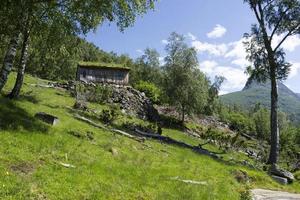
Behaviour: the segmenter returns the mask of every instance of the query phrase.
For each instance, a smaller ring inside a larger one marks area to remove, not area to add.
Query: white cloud
[[[164,65],[165,63],[165,59],[164,61],[165,57],[161,57],[163,56],[159,57],[159,59],[160,65]]]
[[[200,67],[199,67],[201,71],[208,74],[212,74],[214,70],[214,69],[218,64],[218,63],[214,61],[207,60],[205,61],[200,63]]]
[[[291,65],[291,70],[288,78],[290,79],[298,75],[299,72],[300,74],[300,63],[299,62],[297,63],[291,62],[292,66]]]
[[[221,88],[220,94],[224,94],[229,92],[227,91],[240,90],[244,87],[244,86],[247,80],[247,76],[244,72],[244,69],[236,68],[237,67],[225,66],[219,65],[216,61],[207,60],[201,63],[200,64],[200,70],[205,73],[211,78],[215,77],[216,75],[220,76],[224,76],[226,79]]]
[[[207,33],[207,37],[210,38],[219,38],[223,36],[227,31],[227,29],[221,25],[219,24],[217,24],[211,32]]]
[[[189,32],[188,34],[187,32],[187,37],[193,41],[194,41],[198,38],[196,36]]]
[[[246,58],[247,54],[246,50],[245,49],[244,43],[246,39],[245,38],[241,38],[241,39],[235,42],[229,43],[228,45],[231,50],[230,50],[226,53],[225,58],[232,58],[233,60],[232,59],[231,63],[241,67],[243,68],[251,64]]]
[[[212,55],[217,56],[221,56],[225,55],[228,49],[227,45],[225,44],[214,44],[198,41],[200,40],[196,40],[192,42],[192,46],[196,49],[198,53],[202,53],[206,52]]]
[[[162,42],[161,43],[165,45],[168,44],[168,41],[164,39],[160,41]]]
[[[224,90],[220,90],[219,93],[219,95],[224,95],[230,93],[229,91]]]
[[[300,37],[296,35],[294,35],[289,37],[288,37],[284,43],[282,44],[282,48],[287,51],[292,52],[298,47],[300,46]],[[272,45],[274,49],[277,45],[278,45],[281,40],[283,39],[284,35],[275,35],[273,39]]]
[[[137,49],[136,52],[140,54],[143,54],[144,53],[141,49]]]

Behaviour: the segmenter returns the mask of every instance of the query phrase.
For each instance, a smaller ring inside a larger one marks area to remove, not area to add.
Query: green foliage
[[[247,70],[250,76],[248,80],[257,80],[260,82],[264,82],[267,80],[271,80],[271,115],[270,119],[271,127],[271,138],[270,142],[271,146],[268,163],[275,164],[278,162],[279,152],[279,138],[277,113],[278,105],[278,100],[277,81],[286,79],[290,71],[291,65],[285,58],[285,53],[282,44],[291,36],[300,34],[300,4],[299,0],[288,0],[290,1],[282,0],[275,1],[263,0],[258,1],[256,0],[245,0],[255,15],[257,22],[257,24],[252,25],[251,34],[245,34],[246,41],[245,41],[248,60],[253,63],[253,69],[250,65]],[[274,37],[277,35],[285,35],[278,41],[277,45],[273,45]]]
[[[159,58],[160,56],[158,52],[154,49],[150,49],[149,48],[145,49],[144,54],[136,60],[134,65],[132,65],[132,68],[130,72],[130,83],[134,85],[141,81],[149,82],[154,84],[158,87],[161,86],[163,78],[163,74],[162,70],[160,66]]]
[[[234,130],[240,133],[244,133],[248,134],[251,133],[253,134],[254,129],[254,125],[252,120],[248,117],[241,113],[231,112],[226,112],[228,113],[223,113],[223,115],[221,117],[222,120],[230,124],[230,129]]]
[[[205,114],[210,115],[212,115],[217,112],[218,107],[220,102],[218,100],[217,102],[219,95],[219,91],[222,84],[225,80],[225,77],[220,76],[216,76],[214,81],[215,82],[211,84],[208,91],[208,102],[205,108]]]
[[[294,176],[296,180],[300,181],[300,171],[298,171],[294,173]]]
[[[166,47],[166,50],[168,54],[165,59],[166,63],[165,68],[165,93],[169,103],[172,105],[177,107],[180,111],[182,116],[181,120],[184,122],[185,114],[199,113],[203,110],[205,105],[207,101],[208,91],[208,81],[203,73],[200,72],[197,68],[198,64],[197,55],[195,49],[188,47],[183,36],[176,33],[172,33],[168,40],[168,43]]]
[[[253,181],[250,185],[256,188],[264,188],[290,191],[295,192],[299,191],[300,184],[296,182],[291,185],[283,186],[276,183],[265,173],[235,164],[229,165],[196,153],[190,150],[171,145],[162,144],[152,139],[142,143],[106,130],[98,129],[72,117],[70,107],[74,104],[74,100],[66,91],[32,86],[32,84],[47,84],[48,81],[26,76],[23,91],[25,95],[14,102],[0,96],[1,108],[5,113],[0,116],[0,123],[6,123],[0,130],[0,138],[1,142],[0,149],[1,158],[0,167],[0,195],[2,199],[37,199],[41,198],[54,199],[118,199],[122,193],[122,199],[217,199],[224,199],[237,200],[241,197],[239,191],[244,187],[231,176],[231,171],[240,169],[246,171]],[[163,134],[195,146],[202,141],[187,135],[181,131],[169,129],[163,129]],[[41,122],[34,120],[34,114],[41,111],[56,115],[61,121],[55,126],[49,126]],[[199,181],[207,180],[207,185],[193,185],[173,180],[171,179],[178,176],[182,179]],[[94,132],[92,141],[86,138],[79,138],[69,134],[72,131],[83,133]],[[89,107],[98,110],[102,110],[104,106],[97,104],[89,103]],[[7,92],[12,86],[14,77],[11,77],[5,89]],[[60,163],[72,164],[76,168],[66,168]],[[37,123],[46,126],[46,130],[35,127]],[[114,156],[109,150],[113,148],[119,152]],[[210,149],[217,150],[213,145],[207,145]],[[24,113],[16,119],[17,113]],[[232,156],[232,154],[222,154],[222,156]],[[244,155],[235,152],[239,157]],[[138,119],[131,119],[138,122]]]
[[[262,83],[252,82],[251,84],[247,84],[245,88],[241,91],[228,94],[220,96],[220,99],[224,104],[233,106],[235,104],[244,109],[243,111],[251,110],[254,105],[260,104],[260,107],[270,109],[270,95],[271,91],[270,82]],[[297,96],[288,88],[280,82],[278,84],[278,91],[280,95],[279,98],[279,107],[280,111],[285,112],[288,116],[289,120],[296,125],[300,123],[300,102]]]
[[[96,102],[101,104],[107,102],[110,98],[112,94],[112,90],[109,86],[97,84],[95,85],[89,85],[81,84],[79,83],[76,88],[77,98],[77,100],[80,100],[92,102]]]
[[[265,108],[261,108],[253,114],[253,118],[255,126],[256,134],[257,134],[257,138],[270,141],[269,140],[270,136],[270,112]]]
[[[299,161],[300,143],[297,139],[300,135],[300,130],[295,127],[289,125],[285,127],[287,128],[281,130],[280,138],[281,156],[281,162],[286,164],[286,167],[290,170],[294,170],[294,168],[295,164]]]
[[[158,128],[157,124],[149,123],[141,123],[129,121],[124,121],[126,122],[123,122],[121,126],[126,129],[131,131],[135,131],[135,129],[138,129],[145,132],[150,133],[156,133],[158,132]]]
[[[27,70],[30,74],[49,79],[54,80],[74,80],[75,78],[77,68],[77,64],[79,61],[100,62],[111,63],[115,63],[122,66],[127,67],[131,66],[133,62],[128,56],[122,55],[119,56],[114,53],[107,53],[101,50],[93,44],[87,42],[83,39],[71,35],[61,35],[57,36],[52,33],[61,30],[56,30],[48,29],[42,32],[42,36],[36,36],[32,37],[29,59],[27,65]],[[47,35],[47,40],[43,39]]]
[[[119,116],[120,114],[120,110],[118,108],[114,107],[110,108],[112,109],[106,109],[102,110],[100,115],[99,116],[100,120],[104,123],[106,124],[110,124],[114,122]]]
[[[155,103],[159,103],[160,101],[160,97],[161,93],[160,89],[153,84],[153,83],[142,81],[141,81],[133,87],[137,88],[136,89],[140,91],[145,93],[147,97],[151,99],[151,101]]]
[[[240,193],[240,200],[252,200],[253,199],[252,195],[253,196],[250,190],[249,186],[247,187],[246,188],[241,190]]]
[[[208,127],[208,128],[205,133],[201,135],[202,138],[211,142],[214,142],[219,148],[220,149],[224,150],[224,151],[242,148],[246,147],[245,146],[245,141],[240,139],[239,137],[239,133],[234,136],[227,132],[213,127]]]

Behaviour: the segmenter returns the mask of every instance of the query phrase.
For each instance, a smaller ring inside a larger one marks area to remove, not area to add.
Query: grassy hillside
[[[167,199],[240,199],[240,191],[244,191],[246,187],[259,188],[270,188],[291,191],[300,191],[299,182],[288,186],[282,186],[274,182],[265,173],[234,164],[234,162],[222,162],[195,153],[190,150],[149,140],[143,143],[103,130],[95,128],[73,118],[71,108],[75,100],[64,90],[39,87],[33,84],[46,84],[46,81],[26,76],[25,85],[22,92],[23,96],[18,101],[12,101],[0,96],[0,199],[65,199]],[[34,114],[38,112],[46,112],[59,117],[59,124],[52,127],[35,119]],[[163,134],[191,144],[197,144],[203,141],[198,141],[177,130],[163,129]],[[238,170],[242,170],[248,173],[251,179],[250,184],[242,184],[235,179],[233,173]],[[70,134],[70,130],[84,133],[89,132],[94,133],[94,139],[78,138]],[[248,159],[243,155],[235,152],[222,155],[229,159]],[[200,185],[186,183],[176,180],[176,176],[179,179],[187,179],[206,182]],[[13,77],[10,77],[9,83],[5,89],[7,93],[12,86]],[[101,110],[105,105],[90,104],[94,109]],[[137,120],[123,116],[122,120]],[[76,167],[66,167],[61,164],[69,164]],[[217,149],[213,146],[209,146],[213,150]]]
[[[228,94],[221,96],[221,100],[225,103],[231,105],[235,105],[233,104],[239,105],[245,108],[252,108],[258,103],[270,109],[270,83],[260,84],[254,82],[250,85],[246,87],[241,91]],[[279,99],[279,109],[284,112],[288,114],[291,119],[296,122],[300,122],[300,99],[298,95],[294,93],[282,83],[278,83]]]

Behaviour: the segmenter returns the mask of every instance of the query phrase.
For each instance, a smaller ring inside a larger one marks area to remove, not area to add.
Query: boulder
[[[42,112],[39,112],[35,114],[35,116],[36,118],[45,122],[52,125],[56,125],[59,121],[58,117]]]
[[[294,180],[295,179],[293,174],[292,173],[285,170],[281,169],[275,164],[273,165],[269,168],[269,173],[272,175],[279,177],[286,178],[289,183],[292,183]]]
[[[281,184],[286,185],[288,183],[288,179],[283,177],[272,175],[271,177],[277,182]]]
[[[87,104],[85,102],[81,101],[76,101],[73,107],[75,109],[87,111],[88,109]]]
[[[117,156],[118,154],[118,150],[112,147],[112,148],[109,149],[109,152],[111,152],[113,156]]]

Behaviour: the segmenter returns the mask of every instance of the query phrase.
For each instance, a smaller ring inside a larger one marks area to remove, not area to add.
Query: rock
[[[35,116],[37,118],[47,123],[52,125],[56,125],[59,121],[59,119],[55,116],[42,112],[38,112],[40,113],[36,113]]]
[[[177,176],[178,177],[174,177],[170,178],[170,180],[174,180],[182,182],[189,184],[206,185],[208,184],[207,181],[201,181],[189,180],[185,180],[181,179]]]
[[[124,113],[138,117],[142,119],[145,119],[156,122],[159,121],[159,116],[158,112],[154,107],[151,101],[146,95],[139,91],[129,86],[124,86],[112,84],[101,84],[101,87],[106,87],[110,92],[109,96],[105,97],[105,103],[118,104],[123,113]],[[83,92],[82,96],[86,96],[88,101],[90,94],[88,90]],[[90,83],[84,83],[82,82],[87,89],[91,87]],[[77,106],[80,107],[82,106]]]
[[[251,190],[251,195],[252,193],[253,200],[295,200],[300,199],[300,194],[296,194],[280,191],[274,191],[262,189],[255,189]]]
[[[118,150],[114,148],[110,148],[109,151],[113,154],[111,155],[117,156],[118,154]]]
[[[237,170],[233,171],[233,174],[236,180],[240,183],[246,183],[250,181],[250,179],[247,173],[248,172],[246,172],[242,170]]]
[[[300,170],[300,161],[297,161],[293,166],[293,172]]]
[[[70,164],[66,163],[59,162],[59,164],[67,168],[75,168],[75,166]]]
[[[80,101],[76,101],[73,107],[74,109],[83,110],[85,111],[88,110],[87,104],[84,102]]]
[[[293,174],[292,173],[285,170],[281,169],[275,164],[273,165],[269,168],[269,172],[272,176],[273,175],[285,178],[287,179],[289,183],[292,183],[294,180],[295,179]]]
[[[288,184],[288,179],[283,177],[272,175],[271,177],[276,181],[281,184],[285,185]]]

